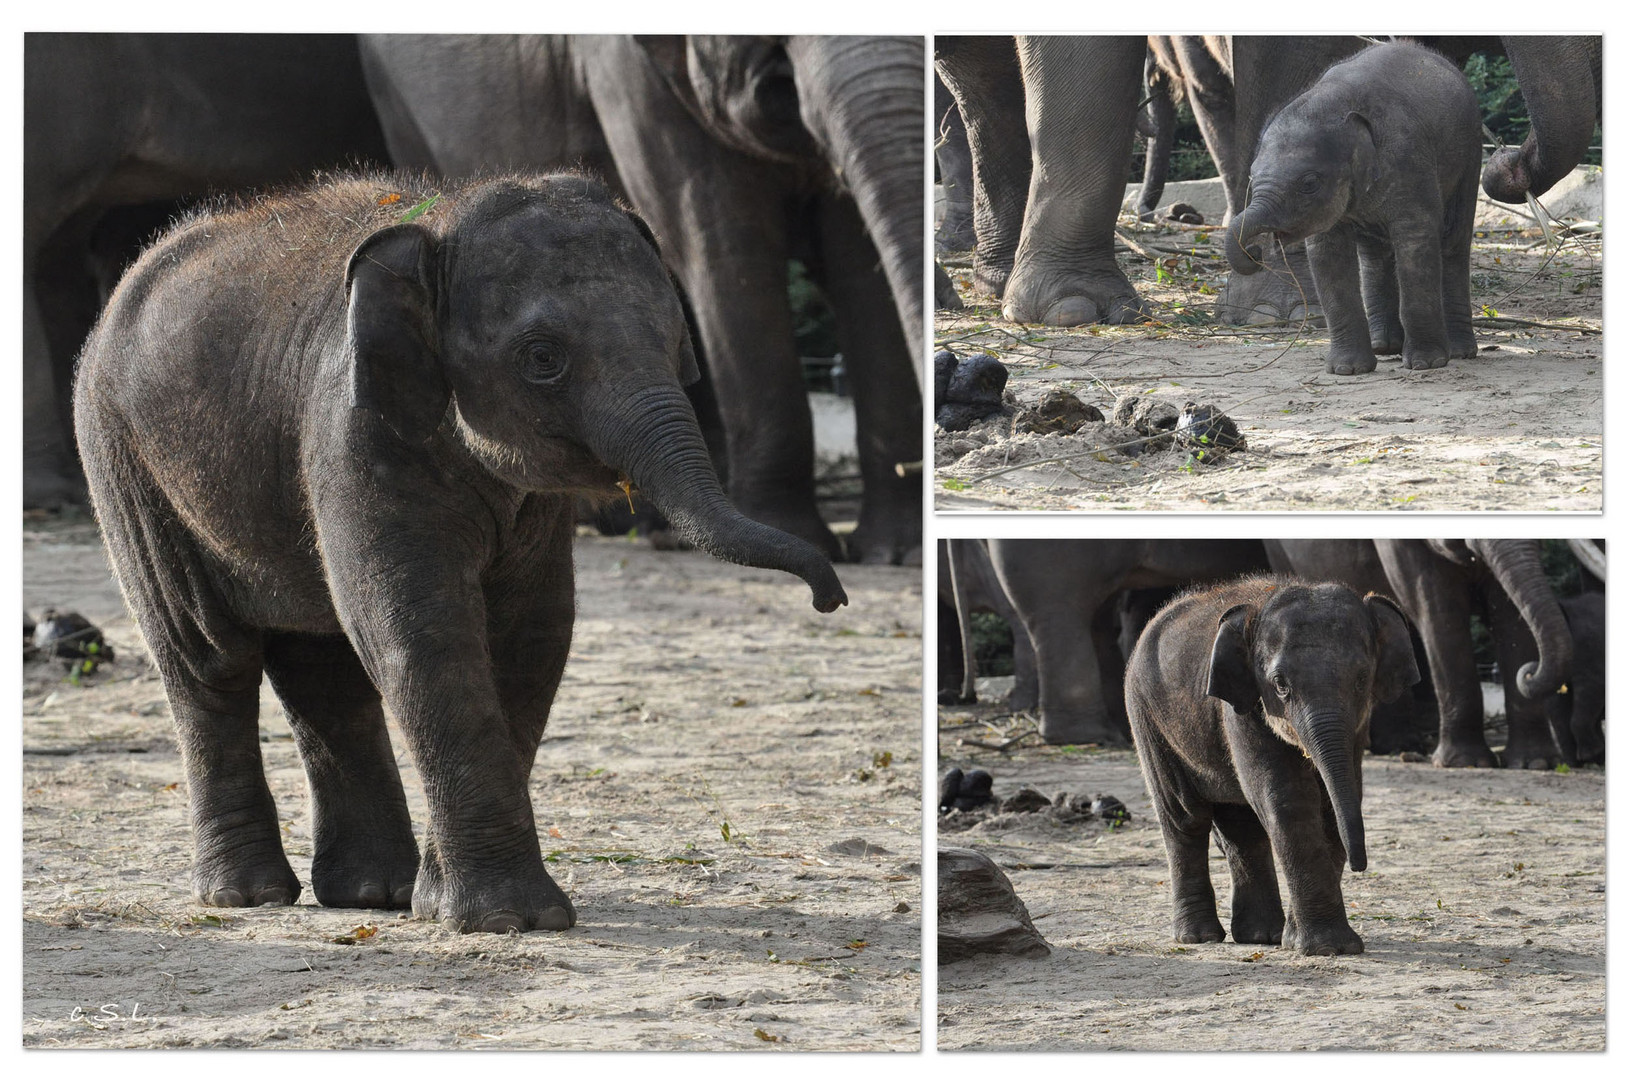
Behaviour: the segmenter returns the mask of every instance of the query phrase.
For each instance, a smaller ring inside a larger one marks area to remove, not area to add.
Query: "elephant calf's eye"
[[[1271,680],[1274,689],[1280,698],[1286,698],[1289,694],[1291,689],[1286,679],[1279,673],[1272,673]]]
[[[528,346],[523,350],[521,364],[522,375],[529,381],[540,383],[548,383],[557,380],[566,371],[566,359],[556,348],[546,344],[536,343]]]
[[[1302,194],[1308,195],[1317,193],[1320,189],[1322,185],[1321,180],[1317,175],[1312,174],[1306,176],[1301,179],[1298,185],[1298,191]]]

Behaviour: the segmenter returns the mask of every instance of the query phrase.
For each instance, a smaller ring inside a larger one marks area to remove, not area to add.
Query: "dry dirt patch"
[[[461,935],[390,912],[320,909],[306,890],[295,908],[226,911],[198,906],[190,896],[186,788],[161,687],[112,586],[94,527],[25,523],[25,605],[75,607],[105,628],[119,661],[79,688],[43,664],[24,670],[23,1044],[82,1048],[176,1046],[656,1049],[914,1049],[919,1045],[920,839],[920,569],[840,567],[852,603],[832,617],[812,611],[805,585],[781,575],[612,539],[578,541],[579,613],[568,671],[533,774],[533,800],[552,875],[575,898],[580,924],[564,934]],[[303,772],[275,698],[263,689],[262,748],[296,874],[309,886],[311,838]],[[424,798],[406,752],[400,755],[415,824],[424,827]]]
[[[1248,440],[1247,450],[1206,466],[1176,450],[1131,458],[1103,451],[1088,436],[936,432],[936,508],[943,510],[1200,510],[1600,510],[1603,392],[1599,242],[1573,236],[1550,257],[1536,232],[1495,233],[1477,241],[1471,279],[1480,355],[1431,372],[1407,372],[1397,359],[1383,359],[1373,374],[1346,377],[1326,374],[1326,331],[1319,327],[1236,328],[1213,324],[1210,315],[1226,264],[1212,253],[1218,230],[1132,226],[1149,257],[1124,251],[1119,261],[1158,317],[1150,326],[1057,328],[1007,325],[992,302],[972,295],[969,271],[955,260],[948,267],[968,309],[937,314],[937,348],[987,352],[1006,363],[1016,401],[1033,405],[1049,388],[1064,387],[1110,416],[1115,398],[1129,393],[1217,405],[1234,419]]]
[[[1606,1046],[1605,773],[1586,769],[1565,774],[1496,770],[1448,770],[1369,756],[1363,765],[1369,870],[1345,875],[1344,894],[1366,952],[1338,958],[1298,957],[1277,948],[1233,943],[1178,945],[1172,940],[1165,851],[1133,752],[1020,746],[1007,756],[956,745],[973,711],[943,710],[942,766],[988,768],[1002,797],[1025,784],[1043,791],[1117,795],[1135,816],[1116,830],[1100,822],[1062,823],[1043,813],[944,818],[939,843],[980,850],[1004,868],[1055,953],[1045,960],[975,959],[939,969],[938,1046],[945,1049],[1099,1050],[1516,1049],[1603,1050]],[[1230,880],[1221,855],[1212,849],[1213,880],[1224,913]]]

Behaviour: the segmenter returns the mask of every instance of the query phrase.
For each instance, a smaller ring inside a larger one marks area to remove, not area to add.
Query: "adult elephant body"
[[[833,307],[855,402],[865,497],[850,556],[868,561],[915,561],[919,547],[920,491],[917,476],[898,477],[895,466],[921,457],[917,365],[922,317],[923,45],[918,39],[872,38],[543,37],[377,35],[362,42],[366,68],[395,162],[455,176],[498,167],[587,167],[605,173],[649,220],[695,314],[725,428],[729,491],[744,513],[840,552],[815,507],[811,427],[787,297],[787,262],[796,253],[814,267]]]
[[[83,499],[84,491],[73,449],[69,396],[74,359],[102,303],[93,251],[100,231],[117,233],[119,251],[152,230],[154,211],[109,223],[109,209],[143,205],[167,218],[173,201],[233,188],[297,181],[314,169],[361,159],[384,160],[385,146],[363,80],[355,38],[343,35],[62,34],[34,33],[24,37],[23,505],[50,506]]]
[[[1393,594],[1417,626],[1425,644],[1439,706],[1441,735],[1432,760],[1443,766],[1495,766],[1498,761],[1485,742],[1481,691],[1469,626],[1475,605],[1483,607],[1502,673],[1508,731],[1504,762],[1511,768],[1551,768],[1562,760],[1550,730],[1551,698],[1571,674],[1573,641],[1563,613],[1544,573],[1536,540],[1377,540],[1375,544]]]
[[[695,375],[683,313],[648,231],[595,181],[574,174],[442,184],[439,200],[409,224],[398,219],[429,196],[418,176],[371,174],[190,219],[148,251],[121,283],[86,347],[76,388],[76,424],[97,514],[124,592],[160,671],[181,738],[195,841],[194,890],[202,902],[226,907],[292,903],[301,890],[282,849],[279,819],[261,768],[256,705],[263,671],[285,705],[311,785],[314,842],[311,883],[320,904],[348,907],[406,907],[464,930],[565,929],[574,909],[542,865],[527,781],[571,640],[573,499],[616,496],[620,476],[635,481],[695,544],[725,559],[800,573],[823,611],[846,599],[828,560],[812,546],[740,516],[721,493],[680,382]],[[381,704],[401,723],[425,786],[431,821],[418,853]]]
[[[995,572],[1030,637],[1038,668],[1040,731],[1050,743],[1127,744],[1122,709],[1109,708],[1109,698],[1122,698],[1121,679],[1125,661],[1118,647],[1118,611],[1110,602],[1120,590],[1200,583],[1270,568],[1260,541],[1204,540],[993,540],[987,542]]]

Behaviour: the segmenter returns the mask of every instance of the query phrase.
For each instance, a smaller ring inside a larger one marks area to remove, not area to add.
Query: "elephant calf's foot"
[[[1346,922],[1318,924],[1312,927],[1291,926],[1284,930],[1282,945],[1306,956],[1324,956],[1358,954],[1364,951],[1363,940]]]
[[[1282,944],[1284,930],[1284,919],[1280,913],[1260,915],[1233,915],[1231,926],[1231,936],[1233,941],[1240,944]]]
[[[1419,346],[1409,345],[1403,349],[1403,366],[1409,370],[1427,370],[1443,368],[1448,364],[1448,350],[1443,346]]]
[[[220,858],[200,858],[194,870],[194,893],[199,901],[209,906],[231,907],[285,906],[294,904],[301,892],[301,886],[283,854],[279,852],[258,857]]]
[[[1098,323],[1131,324],[1150,319],[1150,312],[1121,272],[1114,265],[1108,269],[1070,273],[1028,272],[1020,267],[1011,278],[1004,295],[1003,318],[1016,323],[1072,326]]]
[[[1498,763],[1496,756],[1483,742],[1464,740],[1453,740],[1443,739],[1437,746],[1432,756],[1432,763],[1438,767],[1451,768],[1496,768]]]
[[[1197,911],[1199,912],[1176,913],[1173,921],[1174,937],[1178,943],[1187,944],[1223,942],[1225,938],[1225,931],[1217,916],[1211,911]]]
[[[1376,369],[1377,361],[1375,354],[1370,349],[1365,351],[1346,350],[1330,347],[1327,358],[1327,371],[1331,374],[1347,376],[1370,373]]]
[[[576,913],[569,898],[541,868],[527,884],[510,881],[473,882],[451,880],[439,871],[423,867],[413,892],[412,909],[417,918],[436,921],[460,933],[506,933],[536,930],[564,930],[576,924]]]
[[[416,882],[419,858],[411,843],[408,850],[398,852],[395,856],[364,860],[344,860],[314,856],[312,876],[313,894],[320,904],[327,907],[383,909],[406,909],[410,907]]]

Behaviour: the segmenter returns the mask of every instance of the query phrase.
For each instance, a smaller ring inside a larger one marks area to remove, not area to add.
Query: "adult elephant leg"
[[[864,491],[857,527],[846,544],[850,560],[868,563],[919,565],[921,561],[921,487],[919,474],[898,475],[897,465],[921,459],[921,389],[897,327],[898,315],[888,283],[879,268],[879,256],[849,198],[824,197],[820,209],[825,290],[834,312],[855,410],[858,452]]]
[[[1239,165],[1236,159],[1237,149],[1235,96],[1229,75],[1215,51],[1225,49],[1225,43],[1216,39],[1193,36],[1176,36],[1168,39],[1170,50],[1183,78],[1188,100],[1205,143],[1222,177],[1231,177],[1240,170],[1246,174],[1246,163]],[[1232,186],[1227,184],[1227,208],[1224,220],[1228,222],[1244,204],[1233,201]]]
[[[977,245],[973,211],[973,172],[970,142],[956,102],[939,74],[934,83],[934,101],[936,138],[935,151],[942,189],[943,216],[936,230],[936,251],[938,255],[971,250]]]
[[[1471,606],[1469,582],[1461,570],[1432,553],[1422,540],[1379,541],[1375,544],[1393,593],[1420,632],[1429,663],[1430,676],[1435,689],[1440,718],[1439,740],[1431,758],[1441,767],[1496,767],[1497,758],[1485,743],[1481,690],[1469,630]]]
[[[1027,127],[1033,150],[1032,178],[1015,268],[1004,294],[1004,317],[1015,322],[1067,326],[1098,322],[1129,323],[1146,318],[1146,310],[1115,260],[1114,224],[1122,201],[1139,100],[1146,41],[1139,37],[1025,37],[1017,40],[1027,104]]]
[[[1107,709],[1091,618],[1113,591],[1113,585],[1126,567],[1113,568],[1120,554],[1096,548],[1097,564],[1092,570],[1076,564],[1091,552],[1087,542],[990,540],[989,545],[995,572],[1033,645],[1038,676],[1040,733],[1051,744],[1096,743],[1106,745],[1127,745],[1128,738]]]
[[[61,401],[57,389],[51,350],[32,281],[25,275],[23,306],[23,508],[53,508],[86,501],[85,489],[72,465],[74,457],[62,417]]]
[[[1032,166],[1031,149],[1027,134],[1025,93],[1013,37],[937,37],[935,44],[935,62],[938,73],[958,106],[970,146],[972,166],[972,212],[976,244],[972,261],[975,292],[1002,298],[1014,264],[1025,214]]]
[[[409,908],[420,862],[396,759],[388,736],[380,696],[344,635],[271,633],[264,642],[264,667],[289,719],[307,775],[312,801],[313,845],[312,886],[318,903],[335,908]]]

